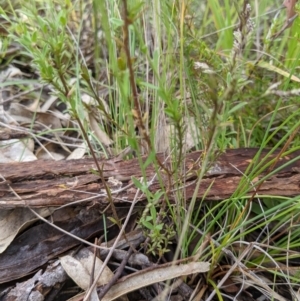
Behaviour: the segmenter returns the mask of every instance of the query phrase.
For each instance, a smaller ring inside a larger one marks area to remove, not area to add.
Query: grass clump
[[[210,261],[212,267],[205,280],[209,287],[206,292],[207,300],[212,300],[215,291],[220,301],[230,293],[217,282],[230,276],[237,283],[249,283],[264,290],[269,299],[281,293],[277,287],[259,284],[263,273],[273,283],[284,282],[292,295],[299,282],[293,273],[289,273],[289,260],[298,258],[298,244],[299,196],[291,199],[266,195],[255,199],[247,194],[255,178],[266,171],[273,172],[269,165],[257,160],[249,169],[232,197],[216,203],[197,200],[197,190],[189,203],[177,189],[185,184],[186,168],[183,163],[185,154],[194,150],[203,150],[203,156],[199,160],[201,168],[196,176],[198,190],[205,174],[220,153],[229,148],[253,147],[270,149],[270,154],[277,150],[292,151],[299,149],[299,130],[300,122],[298,69],[299,65],[299,19],[290,28],[277,35],[285,21],[285,14],[276,10],[272,1],[232,1],[208,1],[207,5],[192,0],[187,2],[169,1],[50,1],[44,0],[13,3],[2,9],[1,16],[6,21],[1,53],[1,63],[23,66],[25,61],[34,79],[47,86],[73,117],[72,130],[79,131],[89,147],[89,151],[95,158],[100,154],[105,157],[115,156],[127,148],[125,158],[138,157],[144,177],[141,182],[133,178],[134,183],[147,197],[149,203],[141,216],[139,224],[144,228],[147,239],[145,249],[157,260],[163,259],[174,245],[174,259],[196,256],[200,260]],[[155,166],[156,180],[162,188],[154,193],[149,190],[145,170],[149,164]],[[10,45],[18,44],[19,52],[12,57],[7,55]],[[168,164],[158,155],[161,151],[173,164]],[[175,191],[172,196],[176,203],[170,201],[170,191]],[[236,295],[242,294],[242,289],[235,291]],[[89,101],[83,101],[85,95],[89,96]],[[147,154],[146,163],[141,159]]]

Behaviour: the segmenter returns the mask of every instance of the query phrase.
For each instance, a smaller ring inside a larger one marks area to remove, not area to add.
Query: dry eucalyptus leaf
[[[52,160],[56,160],[56,161],[60,160],[65,159],[68,154],[61,146],[55,143],[49,142],[46,143],[36,151],[36,155],[38,159]]]
[[[52,129],[61,129],[62,125],[60,119],[55,116],[52,113],[36,112],[25,106],[21,104],[16,103],[12,103],[8,111],[9,116],[15,120],[16,122],[23,123],[30,123],[34,120]]]
[[[55,103],[58,99],[58,97],[54,95],[51,95],[41,106],[40,111],[43,112],[47,112]]]
[[[197,273],[203,273],[208,271],[211,263],[205,262],[190,262],[192,263],[171,266],[167,267],[159,267],[156,269],[151,269],[139,272],[129,276],[125,277],[113,286],[109,291],[103,298],[102,301],[108,301],[113,300],[121,296],[130,292],[149,285],[159,282],[164,281],[178,277],[184,276]]]
[[[87,152],[87,148],[85,143],[84,142],[80,144],[77,148],[73,150],[71,154],[66,158],[68,160],[79,159],[83,158],[86,152]]]
[[[136,290],[159,282],[164,281],[178,277],[185,276],[192,274],[199,273],[203,273],[208,271],[210,266],[210,262],[192,262],[185,264],[177,265],[166,267],[167,266],[158,267],[155,269],[152,268],[144,270],[122,278],[114,285],[110,289],[106,295],[102,299],[102,301],[109,301],[114,300],[118,298],[123,295]],[[81,293],[67,301],[76,301],[83,297],[86,293]]]
[[[32,112],[39,112],[40,110],[40,101],[37,97],[36,99],[34,99],[27,104],[26,106],[27,110],[31,111]]]
[[[0,141],[0,163],[19,162],[25,162],[37,160],[36,156],[34,155],[30,149],[32,146],[30,141],[29,139],[27,145],[28,143],[29,148],[21,141],[17,139],[9,139],[11,140]]]
[[[100,127],[97,121],[93,115],[94,114],[89,114],[89,116],[90,126],[94,133],[94,134],[100,142],[106,146],[109,146],[112,142],[112,141],[109,137]]]
[[[90,284],[91,274],[93,269],[94,261],[94,254],[86,248],[81,250],[76,254],[74,256],[68,255],[61,257],[60,260],[63,267],[72,280],[80,287],[85,290],[89,289]],[[113,274],[109,268],[105,267],[101,276],[98,280],[97,285],[100,286],[108,283],[113,276]],[[101,268],[103,263],[97,256],[95,262],[94,274],[93,279]]]

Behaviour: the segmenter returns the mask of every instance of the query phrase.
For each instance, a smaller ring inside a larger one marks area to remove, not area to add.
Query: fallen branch
[[[74,202],[87,201],[99,202],[105,205],[109,204],[99,175],[95,174],[97,170],[93,159],[79,159],[81,160],[61,161],[54,162],[41,160],[29,162],[0,164],[0,173],[3,180],[0,184],[0,208],[12,208],[29,206],[33,207],[54,206],[60,206]],[[241,181],[246,179],[243,189],[250,195],[255,191],[254,185],[265,175],[262,170],[254,179],[247,179],[243,175],[259,149],[248,148],[228,150],[219,156],[209,169],[201,183],[197,196],[201,198],[205,195],[206,200],[222,200],[228,198],[235,192]],[[141,177],[142,173],[137,159],[124,161],[104,160],[98,162],[103,169],[103,175],[112,192],[115,203],[127,202],[133,200],[136,190],[131,181],[131,176]],[[295,196],[300,194],[300,160],[289,163],[300,155],[299,150],[280,159],[274,169],[281,167],[280,171],[270,176],[260,187],[259,194],[287,196]],[[182,183],[173,188],[182,190],[188,200],[193,196],[196,185],[197,175],[201,168],[201,151],[188,154],[185,159],[186,175],[182,175]],[[150,165],[146,170],[146,175],[148,180],[152,179],[155,175],[154,167]],[[158,182],[154,181],[149,189],[155,191],[162,188]],[[269,163],[279,152],[275,152],[266,159]],[[258,162],[268,154],[269,150],[264,150]],[[172,189],[169,194],[170,200],[174,199]],[[158,154],[159,158],[164,162],[164,155]],[[12,191],[18,194],[21,200],[14,195]],[[170,162],[166,161],[167,166],[170,166]],[[161,175],[164,178],[163,171]]]

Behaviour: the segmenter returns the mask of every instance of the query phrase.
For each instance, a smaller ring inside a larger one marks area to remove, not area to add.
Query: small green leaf
[[[249,103],[245,102],[241,102],[239,103],[231,109],[229,110],[228,114],[231,114],[247,105]]]
[[[156,208],[153,206],[151,206],[150,211],[152,218],[154,221],[156,220],[157,216]]]
[[[107,219],[111,221],[113,223],[117,225],[119,225],[119,223],[116,219],[112,217],[108,217]]]
[[[155,161],[155,151],[153,151],[155,150],[151,151],[146,160],[144,164],[143,163],[143,168],[146,169],[149,165]]]
[[[164,224],[160,223],[162,224],[155,225],[155,229],[161,231],[163,228]]]
[[[117,64],[120,71],[123,71],[127,69],[127,65],[125,60],[121,57],[118,57],[117,60]]]
[[[112,18],[110,18],[110,24],[111,24],[113,29],[116,29],[123,26],[124,23],[122,19]]]
[[[65,15],[61,15],[59,19],[60,24],[65,27],[67,24],[67,20]]]
[[[144,221],[143,224],[143,226],[149,229],[149,230],[153,230],[154,228],[153,224],[150,223],[146,221]]]
[[[31,38],[33,43],[36,43],[37,41],[37,32],[36,31],[34,32],[33,33]]]

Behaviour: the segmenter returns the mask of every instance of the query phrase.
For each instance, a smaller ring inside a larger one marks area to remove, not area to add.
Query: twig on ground
[[[133,253],[133,249],[131,248],[130,247],[126,255],[123,259],[119,267],[116,272],[112,278],[101,290],[99,294],[98,293],[99,300],[101,300],[113,285],[114,285],[121,275],[129,258],[132,254]]]

